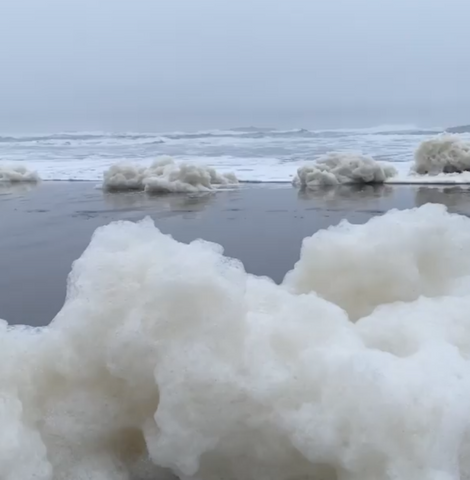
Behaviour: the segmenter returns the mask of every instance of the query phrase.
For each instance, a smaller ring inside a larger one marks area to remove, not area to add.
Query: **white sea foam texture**
[[[302,188],[316,187],[320,185],[361,184],[378,184],[383,183],[389,178],[393,176],[397,173],[394,167],[389,165],[383,164],[370,157],[354,154],[334,152],[320,157],[317,161],[301,166],[298,170],[297,175],[294,179],[294,184]]]
[[[231,173],[221,174],[212,168],[200,165],[182,163],[178,164],[168,156],[154,162],[149,168],[131,164],[115,164],[105,172],[103,185],[104,189],[113,191],[132,190],[144,190],[149,193],[157,194],[168,193],[188,193],[209,192],[223,186],[234,185],[238,183],[236,176]]]
[[[36,183],[40,181],[40,179],[37,173],[28,169],[24,166],[20,165],[12,165],[0,164],[0,183]]]
[[[198,240],[186,246],[159,232],[148,218],[140,223],[118,222],[98,229],[85,253],[72,267],[64,307],[49,327],[39,330],[0,325],[0,478],[7,480],[112,480],[148,480],[168,476],[170,470],[183,479],[283,480],[302,479],[327,480],[469,480],[470,467],[470,218],[449,214],[441,205],[428,205],[409,211],[391,211],[362,225],[343,224],[320,232],[305,241],[299,261],[282,285],[246,274],[241,263],[223,257],[222,247]]]
[[[113,165],[103,173],[103,188],[110,191],[144,190],[143,182],[147,169],[144,167],[128,163],[119,163]]]
[[[461,173],[466,171],[470,171],[470,142],[464,140],[457,135],[445,134],[422,142],[415,153],[414,171],[421,175],[425,174],[436,175],[444,173]]]

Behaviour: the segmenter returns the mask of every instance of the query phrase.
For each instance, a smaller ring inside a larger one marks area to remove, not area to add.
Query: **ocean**
[[[393,163],[401,178],[406,177],[412,164],[415,150],[422,142],[446,131],[440,127],[423,129],[413,125],[386,125],[372,128],[359,129],[315,130],[302,129],[282,130],[270,128],[244,127],[227,130],[211,130],[191,132],[133,132],[121,133],[99,132],[69,132],[27,135],[0,135],[0,160],[6,163],[24,163],[27,167],[36,171],[43,180],[70,181],[101,181],[104,171],[112,165],[121,162],[131,162],[146,166],[160,156],[171,156],[177,161],[194,163],[214,167],[221,173],[233,172],[241,182],[291,182],[300,166],[330,152],[349,152],[372,156],[375,160]],[[461,138],[470,138],[470,134],[464,133]]]

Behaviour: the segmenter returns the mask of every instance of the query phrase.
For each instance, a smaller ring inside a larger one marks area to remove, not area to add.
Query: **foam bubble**
[[[299,261],[280,286],[271,280],[246,274],[240,262],[224,258],[221,246],[201,241],[182,244],[161,233],[148,218],[138,223],[117,222],[98,229],[69,276],[66,303],[50,326],[38,330],[0,325],[0,477],[10,480],[152,479],[169,477],[173,473],[184,479],[243,479],[386,480],[391,479],[454,480],[470,478],[470,329],[468,311],[470,304],[470,218],[449,214],[441,205],[426,205],[415,210],[390,212],[363,225],[342,224],[319,232],[305,242]]]
[[[107,190],[121,191],[126,190],[144,190],[152,194],[169,193],[187,193],[208,192],[223,186],[238,184],[237,177],[233,173],[221,174],[212,168],[200,165],[182,163],[177,165],[171,157],[165,157],[156,161],[148,167],[122,163],[114,165],[105,172],[103,186]]]
[[[415,157],[414,170],[419,174],[426,174],[435,175],[443,173],[459,173],[470,170],[470,143],[462,139],[457,135],[449,134],[445,134],[422,142],[415,153]]]
[[[384,183],[386,179],[391,177],[397,173],[394,167],[375,161],[373,158],[360,155],[345,153],[330,153],[320,158],[315,162],[300,167],[294,180],[294,184],[303,188],[315,187],[319,185],[360,184],[377,184]]]
[[[0,164],[0,183],[37,183],[40,179],[37,173],[28,169],[22,165],[6,165]]]

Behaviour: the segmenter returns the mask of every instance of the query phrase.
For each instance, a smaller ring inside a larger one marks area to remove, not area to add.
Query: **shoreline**
[[[377,186],[383,185],[398,186],[430,186],[455,185],[470,186],[470,172],[463,172],[458,174],[423,175],[421,179],[413,177],[413,182],[410,179],[390,178],[381,183],[348,183],[333,185],[320,185],[314,187],[317,189],[335,187],[346,187]],[[72,183],[95,184],[97,189],[103,190],[101,185],[102,179],[90,180],[92,179],[41,179],[37,182],[6,182],[2,185],[12,185],[25,184],[38,185],[42,183],[52,184],[53,183]],[[292,179],[288,180],[238,180],[238,185],[275,185],[290,186],[298,190],[298,187],[293,186],[294,175]],[[226,190],[228,188],[215,188],[214,192]],[[129,191],[123,189],[115,191],[118,193]],[[464,176],[469,177],[465,180],[461,180]]]

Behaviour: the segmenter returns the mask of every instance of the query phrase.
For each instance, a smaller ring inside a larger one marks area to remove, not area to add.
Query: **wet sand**
[[[0,186],[0,317],[13,324],[44,325],[50,322],[62,306],[65,297],[66,279],[74,260],[79,257],[88,244],[95,228],[117,220],[137,221],[147,216],[152,217],[160,230],[171,235],[179,241],[188,242],[198,238],[216,242],[224,247],[226,255],[240,259],[249,273],[268,276],[279,282],[298,259],[303,238],[346,219],[353,223],[362,223],[393,208],[406,209],[432,202],[447,204],[450,210],[470,215],[470,188],[451,186],[445,187],[381,186],[343,187],[300,192],[288,185],[255,185],[198,197],[176,196],[153,197],[142,193],[104,193],[91,183],[44,183],[37,186]]]

